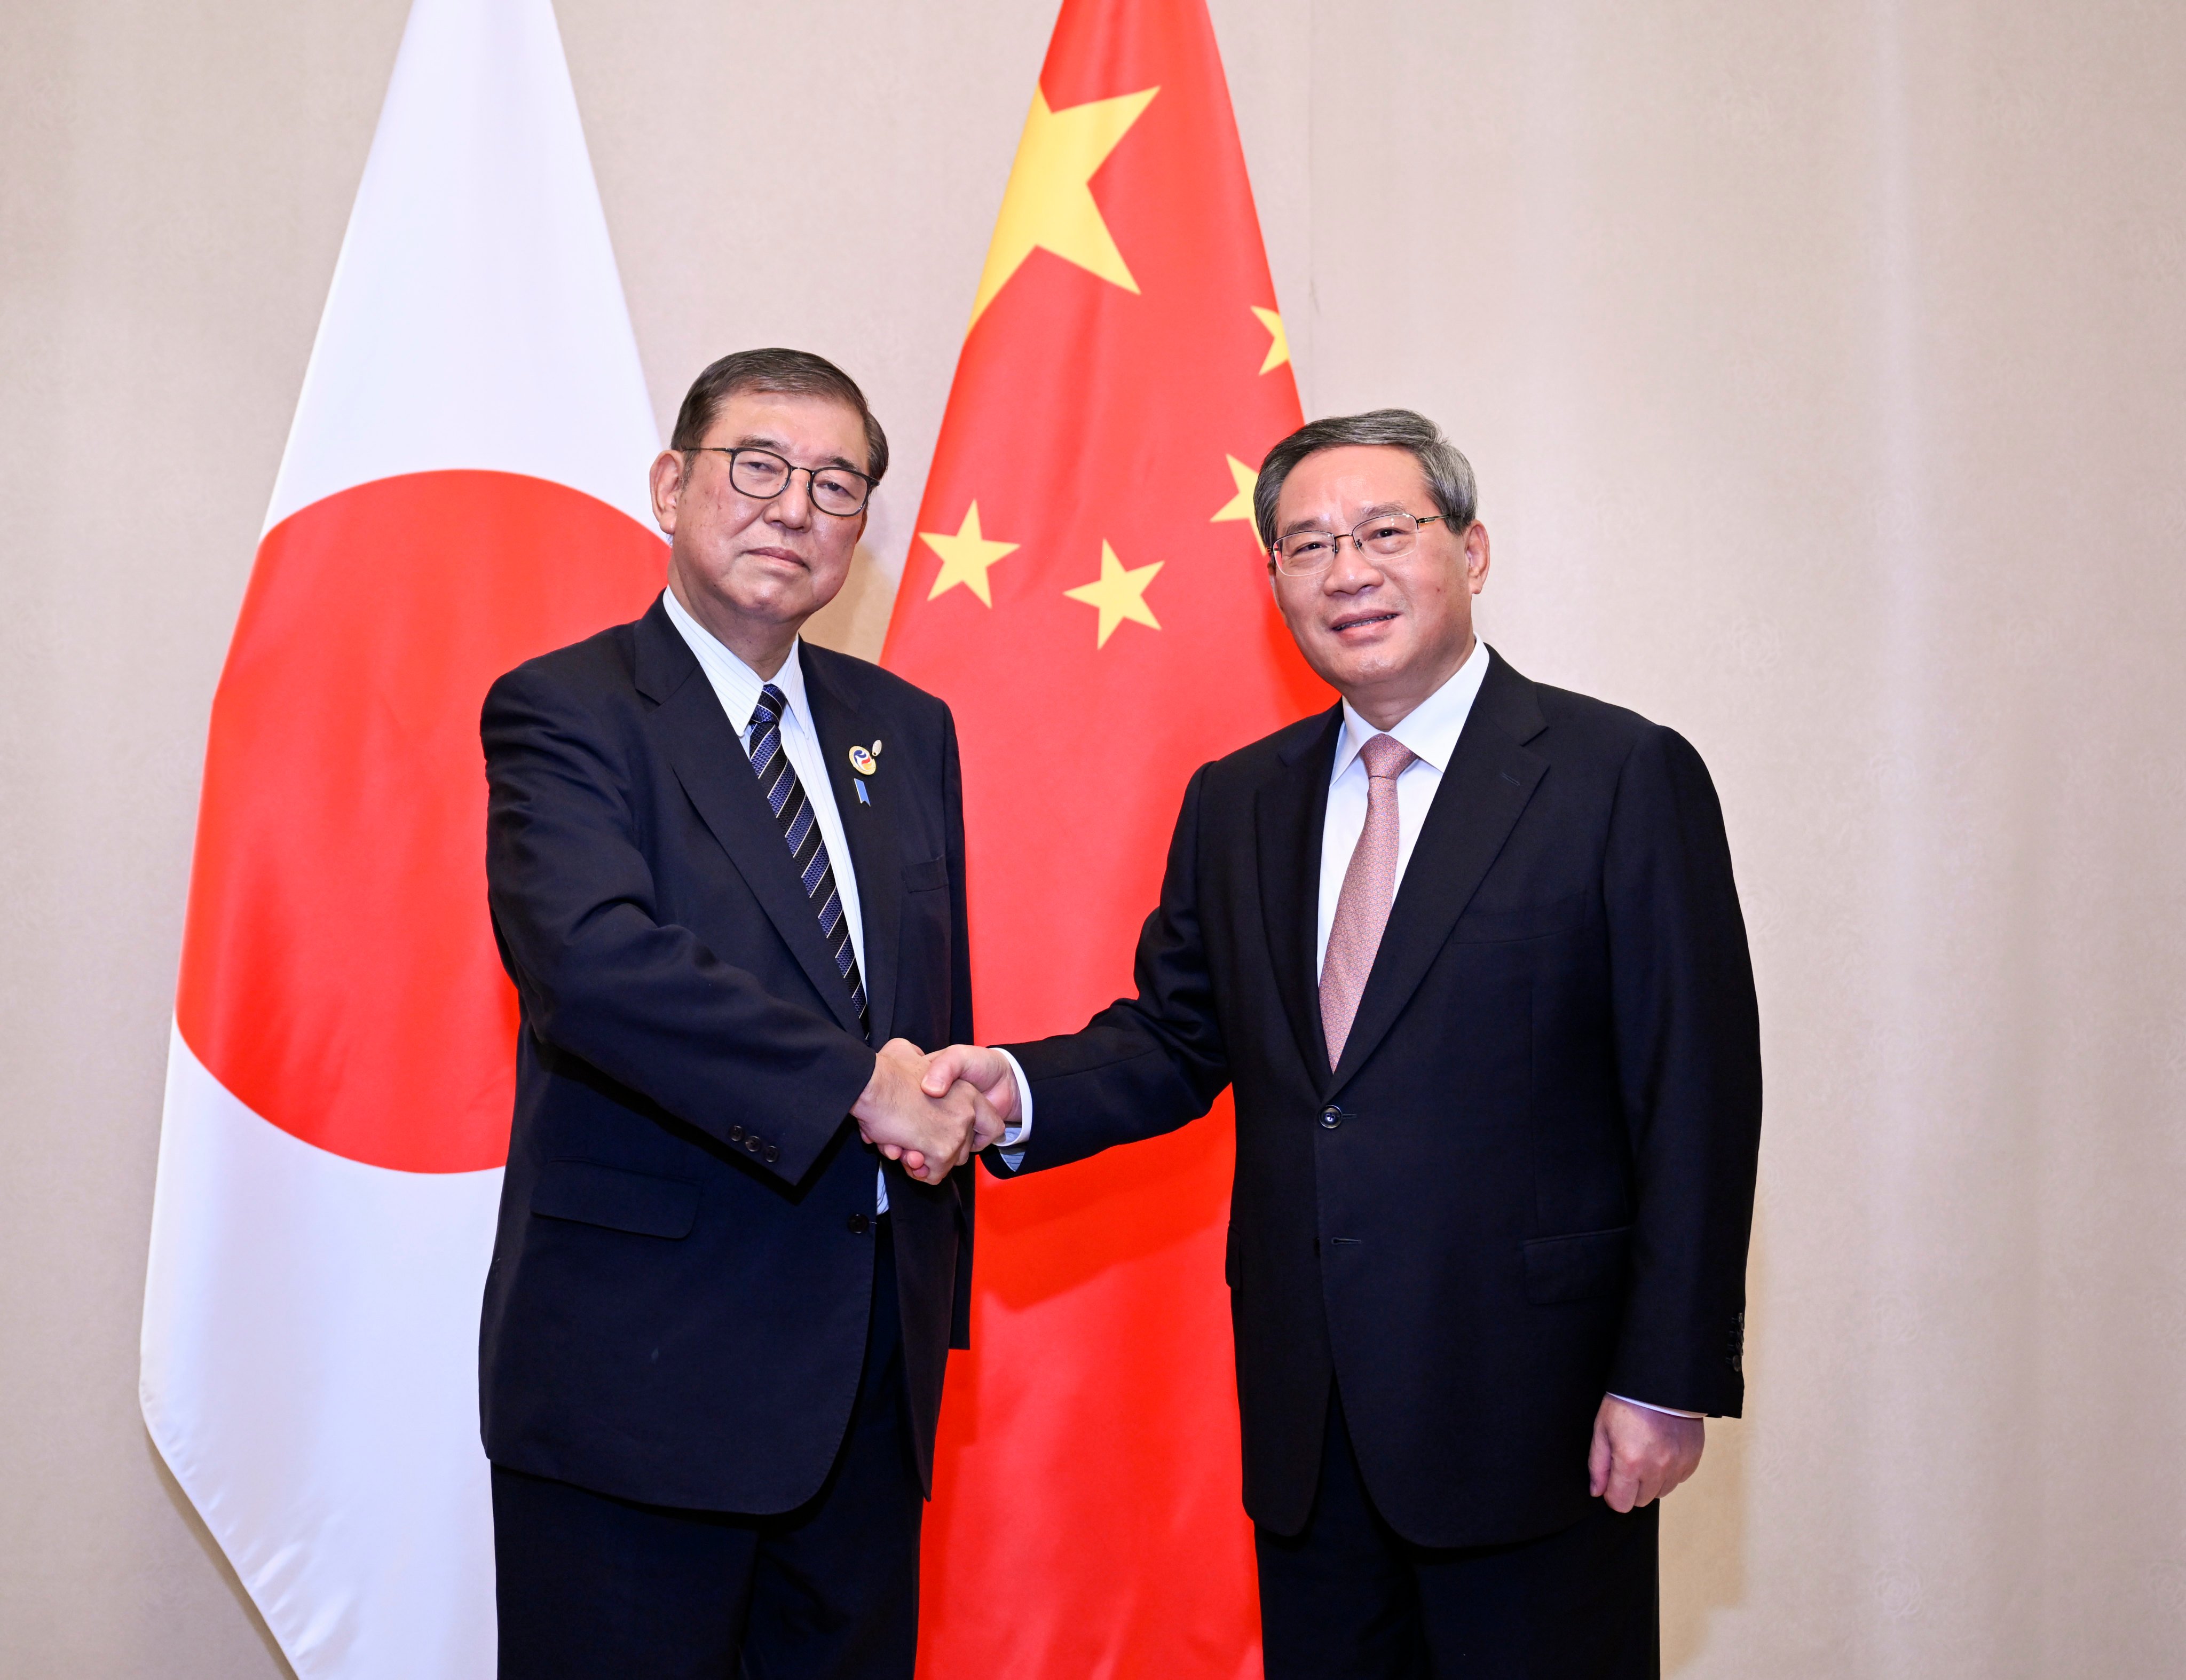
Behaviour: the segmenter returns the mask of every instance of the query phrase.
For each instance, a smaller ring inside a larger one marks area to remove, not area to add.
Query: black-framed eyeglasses
[[[1301,577],[1318,574],[1332,565],[1341,544],[1348,539],[1359,552],[1385,558],[1402,555],[1415,547],[1420,527],[1443,519],[1440,514],[1421,517],[1399,510],[1371,515],[1345,534],[1314,529],[1296,530],[1283,536],[1270,551],[1271,563],[1286,576]]]
[[[855,515],[864,508],[877,481],[867,475],[841,466],[799,468],[771,450],[749,446],[731,447],[699,445],[693,451],[718,452],[728,456],[731,484],[738,493],[759,501],[772,500],[787,491],[797,473],[807,475],[809,496],[816,509],[838,518]]]

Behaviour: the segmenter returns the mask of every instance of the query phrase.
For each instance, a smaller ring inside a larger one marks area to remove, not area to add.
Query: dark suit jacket
[[[481,1387],[485,1451],[494,1463],[647,1503],[757,1514],[793,1509],[819,1490],[840,1442],[860,1375],[873,1279],[876,1155],[846,1117],[874,1062],[745,751],[694,656],[658,602],[642,619],[524,664],[493,686],[481,724],[490,789],[486,859],[493,924],[522,1008],[513,1139],[482,1322]],[[799,654],[860,898],[872,1044],[899,1034],[928,1047],[972,1034],[959,765],[952,720],[942,703],[870,664],[805,644]],[[888,1168],[908,1386],[922,1471],[928,1475],[947,1347],[963,1345],[968,1307],[972,1174],[929,1188]],[[886,746],[860,804],[846,753],[878,737]]]
[[[1332,1375],[1373,1497],[1401,1535],[1428,1546],[1498,1543],[1554,1532],[1584,1513],[1591,1421],[1605,1392],[1713,1414],[1740,1410],[1743,1288],[1760,1114],[1757,1022],[1748,955],[1718,800],[1701,759],[1681,737],[1624,710],[1532,682],[1494,659],[1410,860],[1340,1067],[1329,1070],[1314,967],[1322,828],[1341,708],[1304,720],[1197,771],[1186,790],[1158,908],[1144,926],[1136,958],[1137,997],[1116,1003],[1078,1034],[1013,1047],[1033,1087],[1034,1125],[1023,1169],[1052,1167],[1185,1123],[1234,1083],[1238,1139],[1228,1253],[1249,1513],[1275,1532],[1298,1532],[1311,1510]]]

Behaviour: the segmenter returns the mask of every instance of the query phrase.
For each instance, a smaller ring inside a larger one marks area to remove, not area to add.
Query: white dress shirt
[[[779,725],[782,745],[814,811],[827,851],[860,976],[866,972],[861,916],[855,868],[819,742],[810,716],[797,642],[793,644],[788,655],[771,680],[788,703]],[[670,619],[698,661],[733,729],[748,753],[748,731],[766,681],[703,627],[668,590],[662,597]],[[877,1179],[877,1212],[887,1212],[888,1204],[884,1172]]]

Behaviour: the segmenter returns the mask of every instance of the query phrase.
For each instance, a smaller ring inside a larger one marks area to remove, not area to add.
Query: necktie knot
[[[1362,745],[1359,756],[1365,764],[1369,780],[1386,780],[1396,778],[1417,756],[1393,736],[1380,733]]]
[[[763,686],[759,700],[754,708],[754,721],[764,725],[777,724],[787,711],[786,697],[776,686],[771,683]]]

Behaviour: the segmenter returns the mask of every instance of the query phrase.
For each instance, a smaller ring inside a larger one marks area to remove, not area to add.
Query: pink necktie
[[[1398,845],[1398,778],[1416,755],[1386,733],[1365,742],[1359,753],[1369,778],[1368,807],[1363,829],[1347,868],[1331,927],[1320,981],[1320,1008],[1331,1070],[1338,1064],[1388,919],[1393,894]]]

